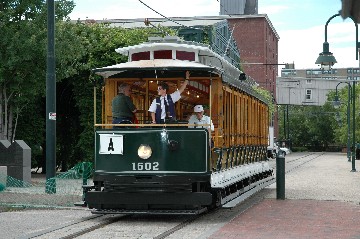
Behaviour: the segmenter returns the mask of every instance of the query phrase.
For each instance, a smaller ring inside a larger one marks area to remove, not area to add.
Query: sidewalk
[[[340,238],[344,239],[349,238],[360,238],[360,172],[351,172],[351,163],[347,161],[346,154],[340,153],[328,153],[286,174],[285,190],[286,200],[277,200],[276,197],[275,183],[264,191],[265,199],[234,218],[207,238],[213,239],[232,238],[270,239],[319,238]],[[300,155],[295,153],[287,156],[285,160],[290,160]],[[360,161],[356,161],[357,165]]]

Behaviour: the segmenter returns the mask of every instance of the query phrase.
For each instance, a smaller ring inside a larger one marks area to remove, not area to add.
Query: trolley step
[[[163,214],[180,215],[195,215],[203,213],[207,211],[207,207],[204,207],[199,209],[185,210],[129,210],[123,209],[119,210],[113,209],[95,209],[91,211],[94,214],[152,214],[150,215],[158,214],[165,215]]]

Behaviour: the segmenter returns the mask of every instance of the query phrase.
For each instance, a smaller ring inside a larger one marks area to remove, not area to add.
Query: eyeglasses
[[[158,91],[160,90],[164,90],[160,87],[158,87]]]

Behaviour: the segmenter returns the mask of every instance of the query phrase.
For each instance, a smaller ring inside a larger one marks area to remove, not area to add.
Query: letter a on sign
[[[99,134],[100,138],[100,141],[99,154],[123,154],[123,135],[107,134]]]

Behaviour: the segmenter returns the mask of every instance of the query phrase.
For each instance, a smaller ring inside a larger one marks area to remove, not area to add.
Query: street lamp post
[[[336,92],[334,102],[334,107],[337,108],[340,106],[341,102],[339,101],[338,90],[338,86],[342,83],[344,83],[348,85],[348,93],[347,110],[347,157],[349,162],[351,162],[351,160],[350,139],[351,135],[350,130],[350,109],[351,91],[351,87],[350,83],[346,82],[339,82],[336,86]]]
[[[335,58],[331,52],[329,52],[329,44],[327,41],[327,27],[330,21],[334,18],[338,16],[340,16],[340,14],[335,14],[329,18],[325,25],[325,41],[323,44],[323,52],[320,53],[319,56],[316,61],[315,64],[321,64],[321,68],[327,67],[330,69],[337,62]],[[355,163],[355,156],[356,152],[355,143],[356,140],[355,135],[355,81],[353,81],[352,90],[353,91],[352,95],[353,117],[353,125],[352,129],[353,133],[352,150],[353,150],[352,155],[352,168],[351,172],[356,172]],[[353,21],[355,23],[356,31],[356,60],[358,60],[358,49],[359,45],[358,38],[358,25],[356,21],[351,17],[350,17]]]

